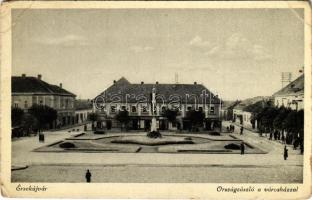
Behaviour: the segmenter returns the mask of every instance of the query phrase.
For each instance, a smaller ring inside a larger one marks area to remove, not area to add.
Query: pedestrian
[[[270,132],[269,140],[272,140],[272,132]]]
[[[90,183],[91,181],[91,176],[92,176],[90,171],[89,170],[88,168],[85,176],[87,182]]]
[[[228,125],[226,129],[227,129],[227,132],[230,132],[230,127]]]
[[[232,126],[232,132],[236,131],[235,130],[235,126],[233,124]]]
[[[243,135],[243,130],[244,130],[243,126],[241,126],[240,131],[240,135]]]
[[[284,151],[284,160],[287,160],[288,156],[288,150],[285,144]]]
[[[244,142],[241,142],[240,149],[241,151],[241,155],[245,155],[244,154],[245,147]]]

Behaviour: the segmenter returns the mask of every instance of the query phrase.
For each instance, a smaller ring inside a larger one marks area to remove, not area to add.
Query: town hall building
[[[201,111],[205,116],[203,127],[206,130],[213,130],[221,125],[220,121],[221,99],[212,93],[204,86],[195,82],[192,84],[181,84],[177,83],[171,84],[162,84],[158,82],[145,84],[144,82],[133,84],[123,77],[115,82],[103,92],[93,99],[93,108],[94,112],[98,113],[105,122],[108,128],[120,127],[120,123],[115,118],[116,114],[121,110],[127,110],[131,121],[127,124],[129,129],[138,130],[145,130],[149,129],[152,117],[156,115],[157,121],[157,128],[160,130],[174,130],[178,128],[186,130],[190,128],[190,123],[186,117],[188,111],[193,110]],[[173,109],[178,110],[177,123],[170,123],[162,113],[167,109]],[[156,109],[151,109],[151,95],[153,88],[156,92]]]

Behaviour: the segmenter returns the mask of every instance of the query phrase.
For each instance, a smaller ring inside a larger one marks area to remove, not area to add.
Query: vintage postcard
[[[309,199],[311,192],[311,9],[308,3],[303,1],[213,2],[170,2],[74,1],[14,1],[1,4],[1,195],[8,197],[120,198],[212,199]]]

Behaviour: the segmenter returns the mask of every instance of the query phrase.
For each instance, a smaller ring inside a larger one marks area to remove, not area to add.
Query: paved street
[[[65,130],[46,134],[46,143],[39,143],[37,137],[23,138],[19,140],[12,142],[13,147],[12,160],[13,165],[28,165],[28,169],[12,171],[12,181],[46,182],[84,182],[84,174],[86,169],[90,169],[93,174],[93,181],[96,182],[239,182],[243,183],[247,182],[258,183],[264,182],[273,183],[302,182],[303,166],[303,157],[298,150],[293,150],[289,146],[289,160],[283,161],[283,145],[274,141],[270,141],[266,138],[260,137],[255,133],[245,130],[242,136],[235,132],[234,136],[265,150],[269,152],[266,154],[248,154],[244,155],[234,154],[178,154],[152,153],[91,153],[75,152],[71,153],[37,152],[31,150],[52,143],[75,134],[79,134],[79,132],[69,133]],[[224,122],[225,127],[228,122]]]

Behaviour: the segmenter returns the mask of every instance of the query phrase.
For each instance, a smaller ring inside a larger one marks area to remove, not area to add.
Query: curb
[[[11,171],[22,170],[26,169],[29,167],[26,165],[22,166],[13,166],[11,167]]]

